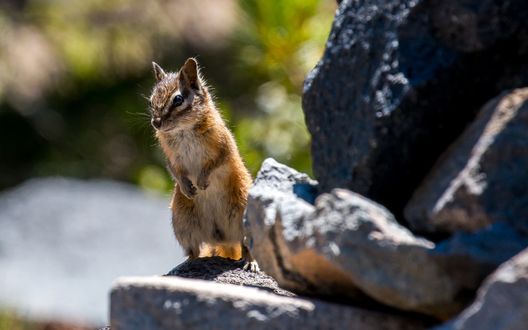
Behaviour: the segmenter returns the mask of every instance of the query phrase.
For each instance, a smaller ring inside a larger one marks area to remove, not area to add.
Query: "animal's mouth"
[[[165,127],[161,127],[160,129],[156,129],[160,132],[163,133],[170,133],[175,131],[178,130],[178,125],[172,125]]]

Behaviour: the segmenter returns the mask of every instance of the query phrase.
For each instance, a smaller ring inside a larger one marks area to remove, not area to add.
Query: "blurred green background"
[[[273,157],[303,172],[311,172],[308,135],[301,108],[302,81],[321,56],[336,6],[334,0],[295,0],[281,1],[259,0],[142,1],[136,0],[6,0],[0,3],[0,189],[15,185],[30,177],[55,175],[85,178],[104,177],[135,183],[148,190],[169,191],[173,185],[165,169],[164,158],[153,137],[146,101],[154,82],[151,71],[151,61],[159,62],[166,70],[177,70],[188,56],[196,56],[209,83],[213,88],[219,106],[234,133],[246,163],[254,175],[265,157]]]

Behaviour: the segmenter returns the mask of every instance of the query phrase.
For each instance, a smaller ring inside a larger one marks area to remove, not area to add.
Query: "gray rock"
[[[280,288],[275,280],[268,275],[262,272],[255,273],[243,270],[244,261],[235,261],[231,259],[216,257],[208,257],[191,260],[187,260],[170,271],[166,276],[176,276],[186,278],[206,280],[213,281],[219,283],[230,284],[254,287],[284,296],[295,296],[295,294]]]
[[[108,181],[86,181],[62,178],[45,178],[31,180],[15,188],[3,192],[0,196],[0,305],[31,319],[61,319],[93,325],[105,325],[108,321],[108,294],[112,281],[123,274],[138,275],[164,274],[168,266],[183,261],[183,255],[174,238],[170,222],[169,197],[163,198],[148,195],[131,185]]]
[[[485,227],[496,221],[505,221],[528,235],[528,158],[528,88],[502,94],[485,105],[476,119],[444,155],[414,194],[405,211],[406,218],[415,230],[433,232],[453,232],[459,230],[474,231]]]
[[[528,248],[504,264],[488,278],[480,290],[474,303],[463,312],[454,320],[443,326],[436,328],[438,330],[470,330],[474,329],[485,330],[526,330],[528,323]]]
[[[417,237],[396,222],[392,214],[382,206],[348,190],[336,189],[329,194],[323,194],[317,198],[314,209],[300,218],[293,218],[290,213],[279,212],[276,224],[284,232],[279,251],[287,269],[300,274],[323,294],[338,296],[350,295],[353,302],[358,289],[378,302],[399,309],[418,312],[441,318],[445,318],[459,311],[463,306],[456,297],[460,288],[430,254],[434,247],[433,243]]]
[[[122,278],[115,283],[111,295],[111,326],[113,330],[125,329],[130,330],[149,329],[153,330],[172,329],[341,329],[383,330],[424,329],[423,324],[406,318],[304,298],[284,297],[253,288],[173,277],[153,277],[149,278]]]
[[[314,172],[323,192],[336,187],[348,188],[383,204],[399,217],[413,192],[442,152],[457,138],[484,103],[504,90],[528,85],[528,37],[528,3],[524,0],[491,1],[469,0],[380,0],[356,1],[348,0],[342,2],[338,9],[323,57],[305,81],[303,108],[309,130],[312,136],[312,153]]]
[[[508,223],[498,222],[490,226],[481,230],[469,233],[463,232],[457,232],[448,239],[438,243],[431,254],[439,266],[447,272],[454,282],[458,283],[461,290],[467,293],[471,293],[476,291],[484,279],[500,265],[521,251],[528,246],[528,236],[520,233]],[[471,299],[473,297],[469,296],[467,298]]]
[[[300,183],[306,178],[296,171],[269,159],[264,164],[249,193],[246,223],[254,238],[251,250],[263,270],[275,278],[281,287],[305,294],[323,296],[355,304],[360,303],[371,305],[382,303],[400,309],[420,312],[439,317],[446,317],[463,308],[455,298],[458,292],[458,287],[437,263],[435,257],[428,254],[434,249],[434,243],[418,238],[397,223],[391,213],[383,207],[361,196],[345,190],[335,190],[330,194],[319,195],[314,206],[295,194],[296,179]],[[290,178],[279,185],[274,181],[278,177]]]
[[[277,279],[281,286],[293,289],[301,287],[305,289],[302,280],[294,274],[289,274],[283,271],[282,262],[277,253],[278,247],[275,240],[277,234],[274,227],[277,211],[280,205],[289,205],[292,211],[301,213],[305,210],[311,210],[310,202],[315,199],[316,191],[316,182],[310,179],[306,174],[300,173],[268,157],[263,163],[261,168],[249,193],[248,203],[244,219],[250,248],[253,255],[258,261],[260,267],[268,274]]]

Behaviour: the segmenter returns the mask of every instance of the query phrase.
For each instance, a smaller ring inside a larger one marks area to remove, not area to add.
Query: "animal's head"
[[[202,118],[204,112],[208,110],[208,103],[210,99],[207,89],[200,75],[197,61],[193,58],[188,58],[180,70],[176,73],[169,72],[167,73],[157,64],[153,62],[154,75],[156,79],[156,84],[152,92],[150,99],[151,122],[156,131],[167,133],[174,130],[179,130],[191,128]]]

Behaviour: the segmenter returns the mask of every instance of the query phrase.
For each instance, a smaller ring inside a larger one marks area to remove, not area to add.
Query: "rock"
[[[473,329],[486,330],[525,330],[528,324],[528,248],[504,264],[487,279],[485,283],[479,291],[478,296],[474,303],[470,306],[454,320],[443,326],[434,329],[439,330],[469,330]]]
[[[415,311],[442,318],[452,315],[463,307],[456,297],[460,288],[436,262],[435,256],[430,255],[434,248],[434,243],[416,237],[398,223],[387,209],[355,193],[337,189],[330,194],[319,195],[314,206],[295,194],[296,181],[301,182],[307,178],[297,172],[268,159],[263,165],[249,194],[246,224],[255,238],[251,250],[263,270],[275,278],[280,286],[298,293],[320,296],[353,304],[360,303],[377,309],[382,304],[409,311]],[[274,179],[280,177],[291,178],[279,186]]]
[[[258,287],[259,289],[269,291],[282,296],[296,296],[293,293],[279,288],[277,282],[270,276],[262,272],[256,273],[243,270],[244,262],[218,257],[208,257],[192,260],[188,260],[176,267],[167,274],[167,276],[176,276],[186,278],[206,280],[213,281],[219,283],[239,285],[253,287]]]
[[[460,288],[459,299],[465,293],[468,299],[473,299],[472,294],[480,285],[483,280],[500,265],[521,251],[528,246],[528,235],[522,235],[509,224],[501,222],[497,222],[490,226],[475,232],[468,233],[462,232],[457,232],[448,239],[438,243],[431,254],[438,265],[448,273],[452,280],[458,284]]]
[[[292,211],[301,213],[305,210],[311,210],[311,203],[315,199],[317,183],[309,178],[306,174],[300,173],[269,158],[264,161],[260,170],[249,193],[247,209],[244,218],[250,248],[253,255],[258,261],[260,267],[279,282],[282,287],[297,288],[304,292],[306,288],[299,276],[285,272],[280,257],[275,253],[278,249],[275,240],[277,234],[274,228],[277,212],[280,205],[290,205]]]
[[[528,87],[502,94],[485,105],[477,118],[443,156],[414,194],[405,211],[406,218],[415,230],[431,232],[453,232],[458,230],[473,231],[484,228],[497,221],[509,222],[516,229],[528,234],[528,149]]]
[[[441,318],[446,318],[460,310],[463,305],[456,298],[460,286],[439,266],[430,254],[434,247],[433,243],[417,237],[396,222],[392,214],[382,206],[348,190],[336,189],[329,194],[323,194],[317,198],[313,211],[300,218],[293,218],[291,214],[280,212],[275,224],[284,231],[279,250],[286,266],[291,271],[300,274],[323,294],[330,294],[336,296],[346,296],[349,288],[355,288],[379,303],[403,310],[418,312]],[[358,294],[353,289],[349,291],[353,299]]]
[[[0,194],[0,304],[29,319],[62,320],[90,325],[94,328],[108,323],[108,302],[107,297],[112,281],[123,274],[140,275],[163,274],[169,265],[183,260],[183,254],[174,239],[170,222],[169,198],[161,198],[147,195],[134,186],[105,180],[87,181],[57,177],[34,179]]]
[[[128,330],[143,329],[159,330],[166,329],[320,329],[342,329],[383,330],[424,329],[424,324],[404,317],[396,316],[304,298],[284,297],[253,288],[173,277],[150,277],[145,278],[121,278],[114,284],[111,295],[111,329],[116,330],[124,329]]]
[[[385,205],[399,218],[413,192],[442,152],[457,138],[484,103],[504,90],[528,85],[528,37],[528,2],[523,0],[490,1],[468,0],[379,0],[357,1],[347,0],[339,6],[323,57],[304,82],[303,108],[312,140],[312,153],[314,173],[321,186],[321,190],[327,192],[336,187],[348,188]]]
[[[295,171],[272,160],[266,160],[249,193],[248,210],[245,221],[249,231],[257,238],[251,249],[265,272],[273,276],[282,287],[302,294],[323,297],[331,300],[375,308],[385,305],[400,309],[422,313],[443,319],[451,317],[469,303],[483,279],[499,265],[528,246],[528,235],[523,235],[508,223],[498,222],[488,227],[472,233],[459,232],[436,244],[413,235],[410,231],[399,225],[392,214],[382,206],[348,190],[336,189],[329,194],[321,194],[313,204],[295,194],[296,180],[302,182],[306,177]],[[282,185],[277,184],[278,178],[291,178]]]

